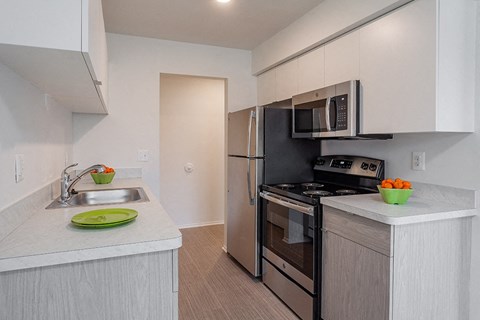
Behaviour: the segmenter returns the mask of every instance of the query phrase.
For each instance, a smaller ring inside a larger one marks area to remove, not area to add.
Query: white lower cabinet
[[[121,320],[142,319],[157,319],[174,320],[178,319],[178,250],[168,250],[164,251],[50,266],[0,273],[0,319],[19,320],[44,319],[53,320],[78,319],[100,320],[111,319]]]
[[[321,301],[321,316],[323,320],[410,320],[415,319],[460,320],[468,319],[469,291],[468,283],[470,262],[471,218],[462,218],[404,225],[391,226],[326,206],[324,205],[322,245],[323,249]]]

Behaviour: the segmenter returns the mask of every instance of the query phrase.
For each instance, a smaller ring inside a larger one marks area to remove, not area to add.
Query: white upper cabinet
[[[299,57],[298,60],[298,93],[302,93],[307,92],[321,88],[325,86],[325,48],[326,47],[322,46]]]
[[[470,0],[416,0],[369,24],[359,30],[360,40],[360,79],[362,87],[363,114],[360,131],[365,134],[384,133],[425,132],[474,132],[474,31],[473,24],[475,20],[474,2]]]
[[[276,87],[275,85],[275,93],[276,101],[281,101],[286,99],[290,99],[294,95],[298,93],[298,61],[299,60],[295,59],[278,66],[275,70],[276,73],[275,78]]]
[[[95,84],[100,98],[105,106],[107,105],[108,64],[106,36],[103,17],[102,2],[97,0],[82,0],[82,52]]]
[[[102,8],[100,0],[51,0],[46,2],[27,0],[18,0],[3,3],[0,12],[0,62],[6,65],[39,88],[50,95],[61,104],[75,112],[88,113],[107,113],[107,50]]]
[[[257,104],[260,106],[268,104],[276,101],[276,95],[275,91],[276,83],[276,73],[274,68],[268,71],[261,74],[257,77]]]
[[[359,31],[354,31],[339,38],[325,45],[325,86],[333,85],[347,81],[359,79]]]

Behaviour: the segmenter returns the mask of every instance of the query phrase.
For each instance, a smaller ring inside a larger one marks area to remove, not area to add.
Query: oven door
[[[263,233],[262,237],[263,253],[263,257],[292,279],[301,286],[312,294],[316,294],[317,273],[318,238],[318,215],[316,207],[311,205],[300,202],[264,191],[259,194],[262,198],[262,211]]]

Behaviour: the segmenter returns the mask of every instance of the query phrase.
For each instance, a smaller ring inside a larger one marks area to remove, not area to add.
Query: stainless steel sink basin
[[[78,193],[73,194],[70,200],[68,200],[66,204],[59,202],[59,198],[55,199],[46,209],[66,208],[70,207],[83,206],[106,205],[111,204],[132,203],[147,202],[149,200],[143,188],[139,187],[133,188],[110,189],[98,190],[88,190],[78,191]]]

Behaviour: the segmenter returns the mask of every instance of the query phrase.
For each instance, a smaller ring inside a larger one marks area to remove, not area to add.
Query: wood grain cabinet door
[[[321,307],[322,320],[384,320],[389,318],[389,291],[390,257],[382,254],[339,236],[331,232],[323,231],[323,259]]]

